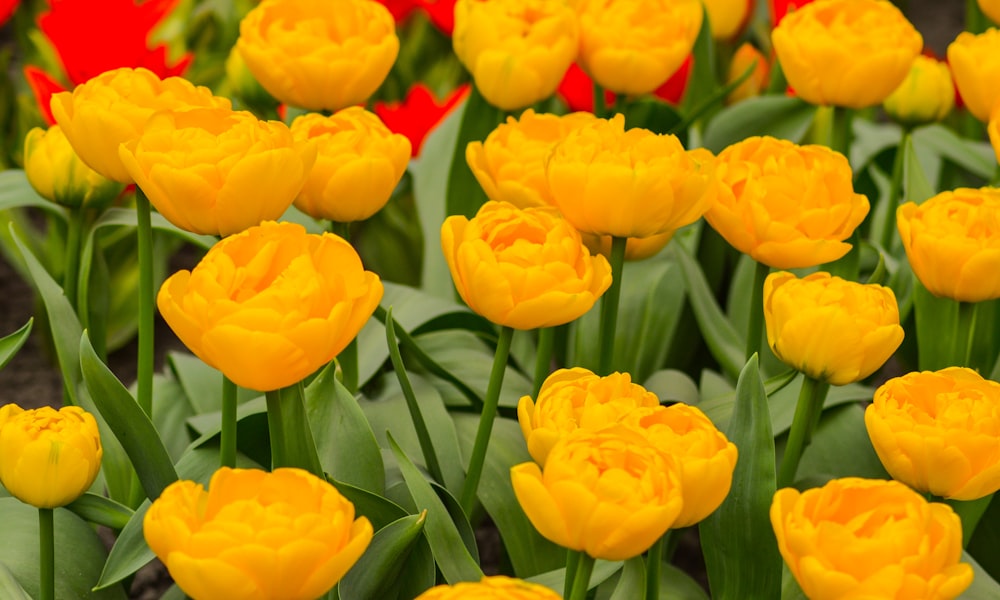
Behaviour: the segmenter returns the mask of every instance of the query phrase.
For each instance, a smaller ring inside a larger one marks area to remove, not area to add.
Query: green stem
[[[663,559],[664,547],[668,542],[666,534],[655,542],[652,547],[648,550],[646,564],[646,585],[645,600],[658,600],[659,596],[660,569]]]
[[[963,548],[967,547],[979,523],[989,506],[993,498],[993,493],[978,499],[966,501],[950,500],[940,500],[950,505],[955,512],[960,518],[962,524],[963,540]]]
[[[555,333],[555,327],[547,327],[538,330],[538,342],[536,350],[536,358],[533,377],[532,398],[536,399],[541,387],[551,370],[551,364]]]
[[[268,428],[270,440],[272,469],[290,466],[284,431],[284,418],[281,397],[281,390],[272,390],[265,393],[267,410]]]
[[[989,26],[985,16],[979,8],[977,0],[966,0],[965,21],[965,30],[975,34],[983,33]]]
[[[621,290],[621,283],[627,238],[613,236],[610,257],[610,264],[612,272],[612,283],[602,299],[600,333],[600,344],[599,375],[604,376],[610,374],[612,358],[614,353],[614,346],[618,308]]]
[[[850,148],[852,140],[852,127],[853,111],[848,108],[836,106],[833,109],[830,143],[830,148],[844,155],[850,161]]]
[[[222,397],[222,406],[220,452],[220,466],[232,468],[236,466],[237,430],[237,385],[223,374]]]
[[[152,385],[154,362],[154,299],[151,212],[149,201],[140,188],[136,187],[137,236],[138,240],[137,246],[139,269],[137,378],[137,403],[147,416],[152,415]]]
[[[827,382],[821,382],[805,374],[803,381],[777,480],[777,488],[789,487],[794,481],[797,469],[803,452],[810,442],[813,432],[818,424],[819,419],[829,386]]]
[[[566,566],[564,582],[564,589],[563,598],[569,598],[572,591],[575,575],[579,565],[581,552],[570,549],[567,551],[566,562]]]
[[[352,395],[357,392],[359,381],[358,354],[357,341],[356,338],[351,340],[345,348],[341,351],[337,357],[337,361],[340,367],[342,384]],[[329,231],[334,234],[342,238],[349,243],[351,243],[351,223],[343,223],[335,221],[330,221],[329,226]]]
[[[579,551],[571,589],[569,593],[566,597],[566,600],[585,600],[589,587],[589,581],[595,563],[594,559],[584,552]]]
[[[514,330],[509,327],[503,326],[500,331],[496,351],[474,445],[461,495],[461,503],[466,515],[470,515],[476,501],[478,485],[481,477],[487,449],[497,411],[499,398]]]
[[[54,517],[54,510],[50,508],[39,508],[39,545],[40,549],[39,562],[40,591],[39,600],[54,600],[55,596]]]
[[[65,259],[66,269],[64,274],[63,285],[64,293],[75,311],[78,307],[78,285],[80,266],[80,258],[82,231],[85,217],[85,208],[74,208],[69,210],[69,217],[67,225],[67,234],[65,250]],[[81,316],[81,322],[86,322],[85,318]]]
[[[901,140],[895,155],[889,192],[881,234],[878,240],[879,245],[886,253],[890,252],[896,224],[895,215],[901,193],[905,160],[910,138],[910,132],[908,128],[904,128]]]
[[[603,87],[594,80],[593,87],[593,114],[597,117],[604,118],[607,111]]]
[[[764,326],[763,303],[763,291],[765,281],[770,271],[770,266],[757,261],[751,293],[751,301],[748,325],[745,356],[747,360],[760,349],[761,338]]]
[[[974,302],[960,302],[958,312],[958,329],[955,341],[952,364],[972,368],[972,358],[975,334],[975,327],[978,303]]]

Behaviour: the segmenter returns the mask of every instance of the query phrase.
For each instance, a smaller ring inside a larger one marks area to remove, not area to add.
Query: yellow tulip
[[[57,410],[47,407],[26,411],[13,403],[0,407],[0,481],[11,495],[26,503],[39,508],[53,508],[66,505],[80,497],[93,483],[100,469],[103,451],[96,421],[91,414],[78,407],[68,406]]]
[[[875,391],[873,403],[866,408],[865,422],[875,449],[887,471],[896,479],[920,491],[958,500],[973,500],[995,493],[1000,487],[1000,385],[967,368],[952,367],[934,372],[915,372],[889,380]]]
[[[947,56],[958,92],[969,112],[981,121],[988,121],[993,111],[1000,103],[1000,90],[995,83],[1000,77],[1000,29],[992,28],[978,35],[963,31],[948,47]]]
[[[530,521],[542,536],[566,548],[585,552],[592,557],[607,560],[623,560],[642,554],[675,523],[683,505],[679,465],[672,457],[656,449],[638,431],[624,427],[599,432],[577,431],[567,436],[553,447],[543,469],[533,462],[516,465],[511,470],[511,480],[518,501]]]
[[[161,111],[148,120],[140,137],[121,145],[119,153],[121,162],[155,208],[168,220],[179,228],[196,233],[226,236],[266,221],[280,218],[291,204],[304,183],[315,157],[315,148],[310,145],[296,143],[288,127],[279,121],[260,121],[250,112],[225,109],[191,109],[183,111]]]
[[[790,272],[777,272],[768,276],[764,285],[764,317],[769,346],[778,358],[790,366],[815,379],[835,385],[843,385],[866,378],[884,364],[900,345],[904,334],[899,322],[899,313],[895,296],[890,288],[872,284],[862,284],[844,280],[824,272],[817,272],[800,279]]]
[[[53,125],[46,129],[36,127],[29,131],[25,138],[24,157],[24,171],[29,183],[39,195],[55,203],[71,208],[92,208],[100,210],[108,206],[124,188],[120,183],[107,179],[86,165],[77,155],[59,126]]]
[[[295,206],[316,219],[325,219],[343,223],[365,220],[380,210],[388,201],[393,191],[405,172],[411,155],[411,144],[405,136],[391,132],[376,115],[360,107],[348,107],[330,116],[313,113],[303,115],[292,121],[291,130],[296,141],[302,143],[315,142],[317,146],[317,157],[304,186],[295,201]]]
[[[908,125],[917,125],[941,120],[950,113],[954,105],[954,87],[950,69],[946,63],[930,57],[921,55],[916,58],[904,82],[884,101],[884,109],[893,119]]]
[[[644,238],[674,231],[699,219],[710,206],[711,198],[707,195],[714,177],[714,161],[708,152],[686,151],[674,135],[659,135],[640,128],[625,130],[624,116],[619,114],[609,120],[597,119],[571,131],[551,152],[548,162],[547,175],[554,202],[566,219],[581,232],[611,236]]]
[[[207,364],[221,371],[236,384],[256,391],[270,391],[293,385],[333,359],[355,337],[376,308],[384,290],[378,276],[363,269],[359,256],[347,242],[333,234],[311,235],[298,224],[266,222],[219,241],[192,271],[180,270],[165,281],[158,294],[157,305],[163,318],[187,347]]]
[[[143,519],[143,532],[148,545],[161,560],[178,586],[193,600],[261,600],[268,599],[311,600],[325,594],[354,564],[366,549],[373,536],[373,527],[364,516],[355,518],[355,507],[329,483],[301,469],[283,468],[270,473],[258,470],[223,468],[212,476],[208,489],[192,481],[180,481],[170,484],[152,504]]]
[[[459,0],[455,5],[455,26],[452,38],[455,53],[471,74],[479,91],[490,104],[509,111],[519,109],[550,97],[577,56],[579,37],[579,29],[576,14],[564,0]]]
[[[753,69],[750,75],[728,94],[726,101],[731,104],[760,95],[767,87],[770,75],[770,66],[765,56],[754,46],[748,42],[744,42],[734,54],[728,70],[727,83],[732,83],[744,74],[752,65]]]
[[[730,146],[718,155],[716,171],[719,182],[713,204],[705,216],[710,225],[738,250],[771,267],[785,269],[814,266],[838,259],[850,251],[851,245],[844,242],[863,221],[869,210],[868,198],[854,192],[850,165],[844,156],[823,146],[815,145],[800,146],[790,142],[769,137],[751,137]]]
[[[617,93],[635,95],[651,93],[663,84],[679,68],[691,51],[703,21],[703,8],[700,0],[581,0],[577,3],[580,25],[580,52],[578,62],[594,81],[606,89]]]
[[[979,7],[988,18],[995,23],[1000,24],[1000,0],[978,0]]]
[[[967,302],[977,302],[1000,298],[1000,280],[995,276],[1000,266],[1000,240],[995,233],[995,225],[1000,216],[1000,189],[994,188],[972,189],[960,188],[953,191],[945,191],[919,205],[911,202],[900,206],[897,211],[897,226],[912,270],[926,289],[936,296]]]
[[[86,164],[106,178],[126,184],[133,183],[133,179],[119,157],[119,146],[140,136],[148,118],[156,111],[205,107],[228,109],[232,106],[228,99],[214,96],[208,88],[194,85],[180,77],[169,77],[162,80],[151,71],[141,68],[122,68],[103,73],[78,86],[71,92],[61,92],[52,96],[51,107],[54,118],[79,156]]]
[[[365,102],[383,82],[397,57],[399,46],[394,20],[386,7],[375,0],[340,0],[334,8],[326,0],[264,0],[243,18],[236,46],[248,68],[266,90],[281,102],[313,111],[336,110]]]
[[[484,578],[479,582],[463,582],[453,585],[442,584],[430,589],[419,595],[415,600],[561,600],[561,596],[544,586],[504,576],[489,576]]]
[[[881,104],[903,81],[913,61],[923,49],[922,37],[899,9],[887,0],[818,0],[800,7],[786,16],[772,32],[772,42],[778,59],[789,84],[798,96],[813,104],[839,106],[858,109]]]
[[[517,405],[518,419],[530,454],[537,463],[544,466],[548,455],[554,445],[567,434],[578,429],[594,431],[619,422],[632,412],[641,407],[650,408],[659,406],[659,399],[640,385],[632,383],[629,373],[616,373],[601,377],[584,368],[555,370],[544,382],[534,402],[529,396],[522,397]]]
[[[770,518],[782,557],[806,596],[812,600],[837,600],[845,598],[871,598],[901,600],[925,599],[946,600],[958,597],[972,582],[974,572],[968,564],[959,562],[962,555],[962,535],[960,519],[948,505],[930,502],[899,482],[850,478],[834,479],[822,487],[800,492],[793,488],[784,488],[775,494],[770,511]]]
[[[574,320],[588,311],[611,284],[611,267],[603,256],[592,257],[581,241],[579,233],[552,209],[539,208],[519,209],[509,204],[490,201],[483,205],[473,219],[457,216],[448,217],[442,225],[440,243],[459,294],[472,310],[499,325],[525,330],[564,324]]]
[[[708,13],[713,38],[722,41],[728,41],[734,39],[742,32],[749,20],[754,7],[754,0],[701,0]]]

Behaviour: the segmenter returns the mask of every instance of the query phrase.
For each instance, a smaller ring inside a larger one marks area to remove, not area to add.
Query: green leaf
[[[27,179],[25,172],[21,169],[7,169],[0,172],[0,210],[7,210],[17,208],[39,208],[59,217],[64,221],[68,220],[68,210],[40,196],[31,186]]]
[[[680,402],[691,405],[696,405],[700,400],[698,385],[683,371],[672,369],[664,369],[655,372],[642,383],[643,387],[657,395],[661,402]]]
[[[641,555],[633,558],[626,560],[612,594],[609,600],[633,600],[644,597],[645,591],[645,581],[646,577],[644,561]],[[665,567],[668,565],[663,565],[660,567]]]
[[[933,152],[966,169],[970,172],[988,181],[994,176],[997,168],[996,156],[990,144],[984,141],[960,138],[954,131],[940,124],[935,124],[916,129],[913,133],[914,145],[923,149]]]
[[[503,121],[503,113],[488,103],[476,86],[472,85],[466,101],[459,130],[453,151],[448,177],[446,208],[446,215],[463,215],[471,219],[487,199],[486,195],[473,174],[466,161],[466,149],[469,142],[482,141]]]
[[[728,146],[752,136],[766,135],[795,142],[801,142],[812,123],[816,107],[805,102],[799,98],[780,95],[767,95],[747,99],[727,107],[715,115],[705,128],[703,145],[715,153],[719,153]]]
[[[87,521],[113,529],[120,530],[126,525],[134,513],[131,509],[124,505],[102,496],[87,492],[65,507]]]
[[[667,103],[654,97],[655,98],[642,98],[635,101],[626,103],[624,110],[626,128],[643,128],[658,134],[669,134],[684,120],[674,107]]]
[[[699,528],[713,598],[722,600],[752,598],[778,598],[781,590],[781,560],[769,519],[769,509],[776,489],[775,452],[770,416],[767,409],[767,398],[755,355],[750,359],[740,375],[737,385],[737,401],[733,417],[726,431],[727,438],[739,448],[739,454],[730,493],[719,509],[699,524]]]
[[[660,600],[709,600],[709,596],[697,581],[693,579],[690,575],[671,564],[663,564],[660,570]]]
[[[384,497],[354,486],[328,478],[330,482],[339,490],[342,495],[354,504],[356,514],[362,515],[369,519],[376,531],[407,515],[405,510],[397,504]]]
[[[968,589],[960,596],[961,600],[994,600],[1000,597],[1000,584],[988,573],[981,567],[975,559],[966,552],[963,552],[962,561],[968,563],[972,566],[974,574],[973,582]]]
[[[918,364],[921,371],[935,371],[952,366],[952,351],[955,338],[958,334],[959,312],[959,304],[953,300],[934,296],[914,277],[914,290],[913,294],[918,350]]]
[[[624,563],[621,561],[608,561],[597,559],[595,563],[589,582],[588,589],[592,589],[600,585],[614,575],[622,568]],[[560,594],[564,592],[565,567],[542,573],[542,574],[527,578],[527,581],[545,586]],[[561,558],[565,559],[566,552],[563,550]]]
[[[0,561],[0,597],[9,600],[33,600],[18,582],[13,573]]]
[[[29,337],[33,323],[33,318],[29,318],[25,325],[16,331],[0,339],[0,370],[9,363],[9,362],[17,353]]]
[[[435,564],[425,538],[421,536],[427,512],[416,515],[409,515],[394,522],[377,532],[363,555],[339,583],[339,593],[341,597],[356,600],[409,600],[414,592],[418,593],[434,585],[435,579]]]
[[[905,150],[906,151],[903,180],[904,184],[904,200],[920,203],[934,195],[934,188],[928,180],[917,154],[914,144],[914,136],[910,136],[907,142]]]
[[[834,478],[849,477],[860,477],[874,479],[891,479],[874,450],[864,422],[864,410],[856,401],[823,411],[822,419],[813,435],[812,440],[803,453],[798,472],[798,479],[807,479],[811,484],[819,486]]]
[[[269,439],[272,452],[272,468],[285,467],[296,467],[304,469],[320,477],[324,476],[323,470],[306,411],[304,386],[300,383],[267,393],[269,433]],[[273,415],[272,411],[276,406],[279,410],[278,431],[280,437],[272,434],[276,432],[271,426]],[[280,453],[275,450],[277,444],[284,444]]]
[[[707,98],[711,97],[715,91],[721,87],[716,71],[715,43],[711,34],[711,29],[708,25],[709,19],[707,8],[703,7],[703,25],[700,29],[692,48],[692,71],[689,77],[682,102],[682,109],[685,114],[690,114],[695,108],[704,104]]]

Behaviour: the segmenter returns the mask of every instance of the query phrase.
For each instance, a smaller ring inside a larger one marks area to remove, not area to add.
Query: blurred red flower
[[[556,92],[572,111],[593,112],[593,80],[575,63],[569,68]],[[693,63],[693,56],[689,55],[674,74],[669,79],[653,92],[655,96],[673,105],[678,104],[683,97],[690,76]],[[605,102],[609,107],[614,101],[614,94],[605,90]]]
[[[404,21],[412,12],[420,6],[421,0],[379,0],[379,2],[387,7],[397,23]]]
[[[427,15],[432,24],[444,33],[451,36],[454,29],[454,12],[456,0],[417,0]]]
[[[784,17],[790,10],[800,8],[805,5],[810,3],[814,0],[770,0],[769,4],[771,12],[772,23],[772,27],[776,27]]]
[[[429,131],[442,121],[465,96],[469,89],[469,84],[463,84],[451,92],[443,100],[438,100],[428,87],[420,82],[411,87],[403,101],[389,102],[375,102],[372,110],[385,124],[391,131],[404,135],[410,140],[413,156],[418,156],[423,142]]]
[[[19,0],[0,0],[0,26],[4,23],[12,16],[19,4]]]

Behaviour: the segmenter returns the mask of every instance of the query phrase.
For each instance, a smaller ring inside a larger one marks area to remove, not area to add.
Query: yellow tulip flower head
[[[950,113],[954,105],[954,86],[950,69],[946,63],[931,57],[921,55],[916,58],[904,82],[884,101],[884,109],[893,119],[910,126],[940,121]]]
[[[107,179],[89,167],[78,156],[58,125],[52,125],[48,129],[34,128],[25,136],[24,159],[24,170],[28,181],[39,195],[53,202],[69,208],[88,208],[100,210],[108,206],[123,191],[121,183]]]
[[[986,122],[1000,102],[1000,86],[996,85],[1000,77],[1000,29],[991,28],[980,34],[961,32],[947,48],[947,56],[957,89],[968,111],[980,121]]]
[[[477,582],[461,582],[454,585],[439,585],[424,592],[418,596],[415,600],[561,600],[561,596],[542,585],[504,576],[488,576]]]
[[[1000,0],[978,0],[978,6],[987,17],[996,24],[1000,24]]]

